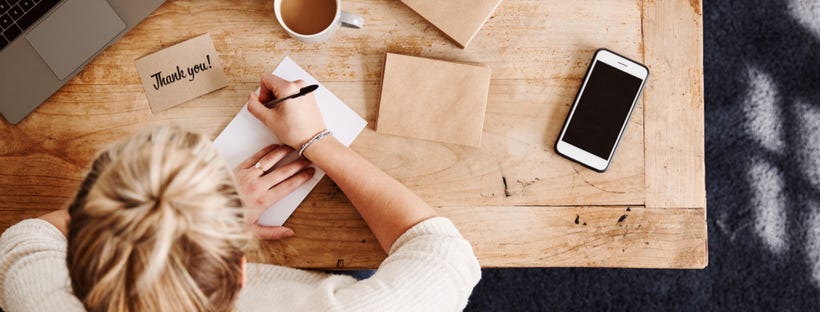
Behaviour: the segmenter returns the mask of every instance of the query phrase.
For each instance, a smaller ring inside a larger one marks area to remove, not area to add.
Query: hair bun
[[[159,310],[188,310],[214,298],[210,293],[228,291],[215,287],[201,288],[199,283],[213,279],[206,275],[227,270],[238,270],[238,261],[251,237],[244,223],[241,204],[231,173],[216,150],[205,137],[170,127],[159,127],[114,145],[97,158],[70,208],[69,245],[68,261],[74,293],[88,306],[107,305],[104,310],[123,300],[137,300],[162,301],[170,305],[135,304],[149,310],[158,307],[166,307]],[[170,293],[183,293],[188,295],[163,301]]]

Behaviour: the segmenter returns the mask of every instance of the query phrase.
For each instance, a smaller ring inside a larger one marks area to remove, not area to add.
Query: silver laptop
[[[0,0],[0,75],[0,112],[9,123],[17,124],[80,71],[83,67],[108,46],[115,42],[158,7],[165,0]]]

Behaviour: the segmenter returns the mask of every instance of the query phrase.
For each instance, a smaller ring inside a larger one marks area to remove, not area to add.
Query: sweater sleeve
[[[27,219],[7,229],[0,237],[0,307],[8,311],[84,311],[83,307],[80,301],[72,294],[65,260],[67,243],[65,238],[59,230],[46,221],[39,219]]]
[[[311,310],[350,311],[456,311],[463,310],[474,287],[480,279],[481,273],[479,264],[468,241],[464,239],[449,219],[438,217],[423,221],[411,228],[398,239],[391,248],[389,255],[371,278],[358,282],[346,277],[333,276],[321,282],[313,297]]]

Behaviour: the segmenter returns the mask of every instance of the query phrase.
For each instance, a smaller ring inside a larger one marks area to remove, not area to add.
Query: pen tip
[[[315,90],[319,87],[317,84],[312,84],[314,85],[310,85],[301,89],[301,93],[305,93],[314,91]]]

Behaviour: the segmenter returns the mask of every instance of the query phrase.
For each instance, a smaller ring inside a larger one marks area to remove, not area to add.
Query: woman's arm
[[[367,223],[382,247],[389,255],[371,278],[358,282],[340,277],[331,277],[321,283],[303,310],[362,310],[451,311],[464,309],[473,288],[481,277],[479,264],[468,241],[463,238],[453,224],[445,218],[432,218],[437,214],[431,207],[411,191],[331,136],[327,136],[309,146],[304,152],[304,156],[326,172],[344,192]],[[326,128],[312,94],[286,101],[273,109],[267,109],[260,103],[295,93],[306,84],[300,82],[290,83],[272,75],[264,75],[259,96],[249,94],[248,110],[271,129],[286,144],[296,149]]]
[[[346,194],[373,232],[384,250],[388,251],[399,236],[414,225],[436,215],[435,211],[420,198],[400,183],[342,144],[330,135],[310,145],[304,156],[326,172]],[[307,84],[301,81],[289,82],[273,75],[263,75],[259,97],[251,93],[248,100],[248,110],[267,126],[286,144],[296,149],[326,128],[312,94],[286,101],[271,110],[266,108],[260,103],[296,93]]]
[[[366,280],[354,281],[336,276],[331,277],[321,283],[304,307],[296,310],[383,311],[459,311],[465,308],[472,290],[481,277],[480,267],[469,242],[462,237],[451,221],[445,218],[436,217],[422,221],[400,236],[391,249],[390,254],[381,264],[375,274]]]
[[[10,311],[84,311],[82,304],[71,292],[66,264],[66,240],[60,229],[56,228],[56,224],[64,223],[62,217],[52,218],[59,215],[64,209],[48,214],[48,223],[42,219],[27,219],[5,230],[0,238],[0,307]]]
[[[383,248],[387,252],[399,237],[414,225],[426,219],[436,216],[435,211],[425,202],[411,191],[358,154],[342,144],[333,137],[326,137],[314,143],[305,151],[304,155],[327,173],[330,178],[339,186],[369,226]]]

